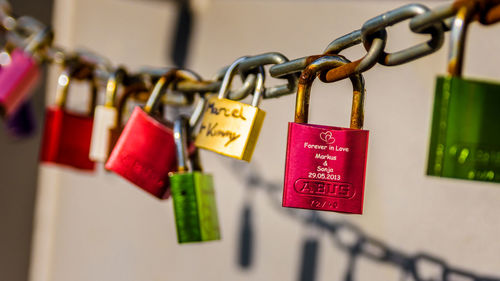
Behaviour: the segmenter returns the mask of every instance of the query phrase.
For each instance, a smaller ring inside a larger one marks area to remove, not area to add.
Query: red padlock
[[[345,58],[338,56],[326,56],[316,60],[303,71],[299,80],[296,104],[295,121],[289,123],[285,177],[283,197],[283,207],[290,207],[360,214],[362,213],[368,138],[368,131],[362,130],[363,120],[364,83],[361,73],[350,77],[354,89],[350,128],[346,128],[307,124],[311,85],[317,74],[324,70],[340,66],[348,62]]]
[[[52,33],[50,28],[44,27],[41,23],[30,17],[20,17],[18,20],[17,29],[23,28],[24,31],[32,34],[26,38],[20,38],[19,31],[14,30],[9,33],[9,39],[19,46],[24,46],[24,50],[16,47],[10,54],[10,60],[4,64],[0,73],[0,108],[3,115],[12,115],[20,105],[29,98],[38,82],[40,74],[39,60],[37,52],[43,47],[49,44],[52,39]]]
[[[93,114],[96,101],[97,89],[97,85],[92,74],[93,71],[84,70],[88,76],[86,77],[76,77],[80,79],[88,79],[91,83],[91,101],[87,114],[69,112],[65,108],[71,78],[75,78],[76,71],[72,71],[72,67],[67,67],[58,78],[58,91],[56,99],[56,105],[47,109],[41,151],[41,161],[46,162],[59,164],[83,170],[94,170],[95,164],[89,158],[89,154],[93,122]]]
[[[170,84],[178,81],[187,79],[194,80],[191,73],[181,70],[174,69],[169,71],[158,80],[149,98],[144,110],[139,107],[135,108],[116,144],[105,166],[108,169],[120,175],[149,193],[163,200],[168,197],[167,189],[169,185],[168,174],[176,171],[177,167],[176,150],[172,128],[172,124],[164,120],[157,115],[153,115],[157,110],[161,98]]]

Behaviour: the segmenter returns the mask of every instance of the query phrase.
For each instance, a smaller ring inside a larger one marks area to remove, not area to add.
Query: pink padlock
[[[29,98],[39,79],[40,73],[39,61],[36,57],[37,52],[44,46],[50,43],[52,39],[52,33],[50,28],[46,27],[41,23],[30,17],[20,17],[17,22],[16,29],[9,33],[9,41],[18,46],[23,46],[24,49],[16,48],[10,53],[10,59],[8,63],[4,64],[0,73],[0,110],[3,115],[10,115],[15,112],[20,105]],[[19,34],[23,31],[31,34],[25,38]],[[22,29],[22,31],[15,30]]]
[[[40,72],[37,61],[29,54],[19,49],[14,49],[10,56],[10,62],[1,69],[0,76],[0,103],[2,110],[5,115],[9,115],[16,111],[16,110],[30,95],[37,83],[40,75]]]
[[[363,123],[364,81],[360,73],[350,77],[354,89],[350,128],[344,128],[321,125],[307,124],[308,116],[311,85],[318,73],[348,63],[346,59],[340,56],[325,56],[312,62],[302,73],[299,81],[296,101],[295,122],[289,123],[283,199],[282,206],[287,207],[362,214],[368,139],[368,130],[361,130]]]

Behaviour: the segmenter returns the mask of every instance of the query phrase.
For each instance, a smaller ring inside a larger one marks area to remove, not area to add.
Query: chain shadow
[[[315,211],[318,215],[312,216],[307,211],[281,207],[281,200],[282,184],[267,181],[253,168],[241,163],[232,160],[230,167],[234,173],[243,176],[246,188],[265,191],[276,210],[293,217],[299,221],[321,230],[328,234],[332,239],[336,247],[348,255],[348,262],[343,277],[343,281],[356,281],[355,277],[358,261],[363,258],[381,265],[391,266],[399,269],[403,280],[428,281],[452,281],[456,280],[465,281],[500,281],[500,277],[482,276],[471,271],[450,265],[437,256],[427,253],[409,254],[394,248],[384,242],[365,233],[355,225],[346,221],[336,221],[326,220],[322,215]],[[302,251],[297,280],[302,281],[315,281],[317,276],[317,270],[319,242],[316,238],[305,238],[302,247]],[[238,265],[248,270],[252,265],[254,241],[248,237],[253,236],[253,225],[251,221],[251,206],[247,205],[243,208],[240,236],[239,259]],[[433,273],[429,274],[431,268]]]

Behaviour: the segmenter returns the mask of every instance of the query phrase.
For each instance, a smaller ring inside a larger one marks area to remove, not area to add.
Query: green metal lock
[[[500,182],[500,83],[495,83],[461,78],[464,44],[467,23],[472,13],[470,9],[461,8],[454,21],[451,33],[451,40],[450,57],[448,69],[450,75],[438,77],[436,87],[428,162],[427,175],[481,181]]]
[[[212,176],[201,172],[197,151],[193,153],[191,161],[188,161],[187,145],[188,131],[188,120],[184,117],[179,117],[174,124],[174,136],[177,148],[178,168],[178,172],[171,174],[170,179],[176,225],[178,241],[179,243],[196,242],[214,240],[220,240],[220,232]]]

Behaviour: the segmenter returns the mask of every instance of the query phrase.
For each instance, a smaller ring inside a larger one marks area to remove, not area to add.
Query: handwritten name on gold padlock
[[[195,146],[209,150],[231,157],[247,161],[250,161],[265,116],[265,112],[257,107],[235,101],[214,97],[209,99],[207,109],[204,114],[198,135],[195,142]]]

